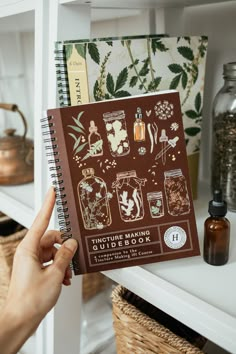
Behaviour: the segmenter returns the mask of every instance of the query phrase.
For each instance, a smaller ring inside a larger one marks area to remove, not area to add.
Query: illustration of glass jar
[[[109,198],[112,194],[107,192],[107,187],[105,182],[102,178],[94,176],[94,169],[92,168],[82,169],[82,173],[84,177],[78,184],[77,190],[82,218],[83,220],[84,228],[88,230],[98,229],[102,229],[110,225],[112,222],[109,203]]]
[[[176,216],[190,213],[190,203],[189,196],[187,188],[186,180],[182,173],[181,169],[177,169],[164,172],[165,179],[164,182],[164,186],[167,203],[168,211],[170,215]]]
[[[98,132],[98,129],[94,121],[90,121],[89,133],[88,138],[89,147],[92,152],[95,152],[90,154],[92,155],[90,156],[95,157],[103,155],[103,150],[102,146],[103,140],[102,142],[101,136]]]
[[[116,188],[117,199],[119,208],[120,216],[123,221],[127,222],[131,222],[139,220],[144,217],[144,208],[142,192],[142,185],[143,187],[147,179],[141,179],[137,177],[136,172],[135,170],[130,171],[117,173],[116,177],[117,177],[116,181],[112,183],[112,188]]]
[[[113,157],[117,157],[126,155],[130,152],[130,148],[127,130],[126,125],[125,114],[123,110],[119,110],[121,111],[108,112],[103,114],[103,117],[106,129],[108,142],[110,151]]]
[[[163,198],[163,194],[160,190],[160,192],[153,192],[147,193],[147,201],[148,199],[150,213],[152,218],[159,218],[163,216],[164,216],[164,211]]]

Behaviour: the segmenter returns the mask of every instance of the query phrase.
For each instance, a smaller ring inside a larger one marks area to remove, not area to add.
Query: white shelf
[[[129,1],[125,0],[120,0],[119,2],[116,0],[59,0],[60,4],[71,4],[86,5],[90,4],[91,8],[109,8],[124,9],[137,8],[141,9],[154,8],[178,7],[195,6],[200,5],[213,4],[223,2],[232,1],[230,0],[133,0]]]
[[[31,11],[35,9],[35,0],[0,0],[0,17],[5,17],[19,14],[25,12]]]
[[[31,226],[34,216],[34,183],[28,183],[28,184],[13,186],[0,186],[0,210],[4,213],[24,226],[28,228]]]
[[[236,213],[228,213],[228,217],[231,222],[231,234],[230,261],[224,266],[218,267],[210,266],[204,262],[202,256],[194,257],[171,261],[157,263],[139,267],[133,267],[103,272],[109,277],[126,287],[151,303],[205,336],[212,341],[232,353],[236,353],[236,304],[234,295],[236,290],[236,285],[234,281],[236,272],[236,243],[233,232],[236,228]],[[208,215],[207,210],[208,208],[209,194],[203,189],[199,198],[195,203],[195,207],[201,252],[202,254],[203,234],[203,229],[204,221]]]

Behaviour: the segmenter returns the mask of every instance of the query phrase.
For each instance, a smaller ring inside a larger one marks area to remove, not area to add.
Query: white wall
[[[28,134],[26,135],[33,137],[33,111],[34,89],[33,65],[34,61],[34,34],[31,32],[24,32],[20,33],[14,32],[5,32],[0,34],[0,102],[17,104],[19,108],[24,114],[28,124]],[[23,126],[20,117],[17,113],[8,112],[0,109],[0,131],[2,136],[2,131],[6,128],[17,128],[17,134],[23,134]]]

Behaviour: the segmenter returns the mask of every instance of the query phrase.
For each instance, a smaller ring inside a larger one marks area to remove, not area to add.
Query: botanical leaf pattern
[[[207,50],[207,37],[203,36],[196,37],[192,36],[178,37],[160,37],[137,38],[133,39],[123,37],[121,40],[106,39],[86,43],[81,43],[77,50],[80,51],[81,56],[85,55],[89,74],[93,72],[91,76],[88,76],[89,82],[89,91],[91,100],[100,101],[100,100],[116,98],[168,89],[174,89],[179,90],[182,109],[187,151],[190,154],[200,149],[200,140],[202,116],[203,92],[206,54]],[[75,133],[79,133],[80,126],[76,124],[70,127]],[[72,49],[68,49],[67,58],[70,54]]]

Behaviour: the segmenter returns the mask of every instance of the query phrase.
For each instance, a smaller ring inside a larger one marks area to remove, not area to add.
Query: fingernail
[[[66,248],[70,249],[73,253],[76,251],[78,245],[76,240],[74,239],[68,239],[64,244]]]

